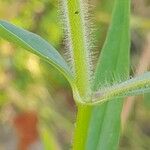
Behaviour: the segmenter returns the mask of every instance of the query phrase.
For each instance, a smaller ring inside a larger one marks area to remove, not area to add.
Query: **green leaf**
[[[15,26],[5,21],[1,20],[0,21],[0,37],[12,42],[17,45],[22,47],[39,56],[43,59],[47,61],[49,63],[54,67],[58,69],[68,80],[72,85],[73,83],[73,77],[70,70],[71,70],[68,66],[66,62],[53,46],[52,46],[46,41],[39,36],[23,29]]]
[[[146,72],[148,73],[145,73],[132,79],[128,80],[118,84],[116,84],[110,87],[103,88],[100,90],[94,93],[92,97],[93,102],[90,103],[92,104],[99,104],[103,103],[107,101],[114,100],[111,98],[123,98],[128,96],[132,96],[141,94],[148,93],[150,92],[150,72]]]
[[[95,75],[95,79],[93,85],[93,91],[97,91],[101,86],[106,84],[106,82],[111,84],[114,80],[114,76],[117,76],[116,81],[120,81],[120,78],[124,79],[124,80],[128,78],[129,70],[129,53],[130,37],[129,26],[130,4],[130,0],[116,0],[115,3],[111,25],[110,25],[106,40],[99,59],[96,70]],[[95,106],[91,108],[92,110],[90,123],[88,133],[88,137],[87,141],[86,150],[96,149],[97,150],[116,150],[118,145],[120,130],[120,116],[122,108],[123,102],[122,100],[115,99],[111,101],[103,104],[99,106]]]

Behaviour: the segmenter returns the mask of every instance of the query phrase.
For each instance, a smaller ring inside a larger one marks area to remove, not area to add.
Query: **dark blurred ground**
[[[24,147],[27,145],[33,150],[42,150],[43,146],[40,138],[39,129],[44,123],[48,126],[53,145],[57,150],[61,149],[68,150],[71,143],[71,138],[75,121],[75,108],[70,88],[67,82],[57,71],[34,55],[14,45],[0,39],[0,150],[17,150],[18,145],[21,143]],[[60,19],[58,16],[58,2],[54,0],[0,0],[0,18],[8,20],[17,25],[36,33],[40,35],[52,43],[57,49],[61,50],[60,53],[64,53],[64,39]],[[147,95],[134,98],[135,100],[126,101],[122,117],[123,127],[122,136],[119,150],[150,150],[150,94]],[[150,65],[150,7],[150,0],[132,0],[132,15],[131,24],[132,28],[131,69],[131,75],[139,74],[146,70]],[[113,0],[91,0],[93,6],[93,19],[95,23],[95,39],[96,49],[99,50],[102,46],[111,17],[111,12],[113,4]],[[35,118],[32,116],[33,112],[36,116],[38,121],[32,122]],[[34,133],[28,134],[33,127],[34,129]],[[30,136],[31,141],[27,141],[28,140]],[[18,118],[22,118],[17,122]],[[23,129],[26,129],[25,134]]]

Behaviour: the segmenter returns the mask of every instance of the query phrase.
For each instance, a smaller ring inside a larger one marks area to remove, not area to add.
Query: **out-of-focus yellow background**
[[[71,143],[71,139],[73,132],[73,128],[75,121],[75,116],[76,108],[72,97],[72,93],[69,85],[65,78],[49,65],[38,57],[4,40],[0,39],[0,150],[17,150],[17,146],[30,148],[32,150],[43,150],[44,148],[40,137],[42,136],[40,131],[49,133],[53,150],[69,150]],[[56,0],[0,0],[0,19],[7,20],[16,25],[38,34],[50,42],[61,54],[65,54],[64,37],[63,30],[59,14],[61,13],[59,5],[61,3]],[[148,150],[150,146],[150,93],[143,96],[129,98],[125,103],[122,115],[122,128],[123,126],[119,150]],[[132,0],[131,33],[132,31],[131,58],[131,75],[138,75],[150,68],[150,0]],[[111,13],[114,0],[90,0],[92,10],[89,18],[94,22],[95,45],[95,49],[100,50],[104,41],[111,17]],[[26,129],[25,134],[23,129]]]

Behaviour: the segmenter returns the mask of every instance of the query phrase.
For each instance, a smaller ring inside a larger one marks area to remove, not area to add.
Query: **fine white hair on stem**
[[[81,0],[82,2],[81,11],[83,11],[83,24],[84,28],[85,40],[87,52],[87,60],[89,67],[90,80],[92,81],[93,79],[94,66],[94,62],[96,58],[97,54],[96,56],[97,52],[95,50],[94,52],[95,46],[95,39],[94,35],[95,27],[93,23],[93,13],[92,15],[93,7],[95,6],[92,6],[90,1],[88,0]]]
[[[61,21],[61,25],[64,33],[64,39],[63,41],[65,46],[64,50],[65,50],[64,54],[63,54],[67,62],[70,67],[73,74],[75,74],[74,63],[73,54],[71,40],[70,31],[69,20],[67,14],[68,13],[67,10],[65,2],[66,4],[66,0],[59,0],[59,13]]]
[[[91,82],[93,75],[94,67],[94,63],[97,55],[96,55],[94,50],[92,49],[95,49],[94,42],[95,39],[93,35],[94,31],[94,26],[92,23],[92,10],[93,6],[90,4],[89,0],[80,0],[81,2],[80,11],[81,11],[80,13],[82,21],[83,37],[85,43],[86,55],[86,60],[88,68],[89,74],[89,79]],[[67,1],[65,0],[59,0],[59,5],[60,9],[59,13],[62,21],[62,25],[65,36],[64,41],[65,48],[65,52],[64,56],[66,59],[68,63],[72,69],[72,71],[75,75],[74,60],[73,51],[71,37],[69,21],[67,6]]]

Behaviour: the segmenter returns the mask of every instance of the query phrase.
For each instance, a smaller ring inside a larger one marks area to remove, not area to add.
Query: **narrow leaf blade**
[[[69,82],[73,82],[73,77],[72,77],[70,69],[65,61],[62,57],[53,46],[52,47],[49,43],[39,36],[35,34],[18,27],[15,26],[6,21],[0,20],[0,37],[1,37],[11,42],[26,49],[31,52],[39,56],[43,59],[47,61],[49,63],[54,67],[58,69],[69,81]]]
[[[119,81],[121,76],[123,79],[127,79],[129,72],[129,53],[130,37],[129,26],[130,4],[130,0],[115,0],[115,5],[113,13],[112,21],[107,35],[105,43],[100,56],[96,70],[94,83],[93,86],[93,91],[95,91],[99,89],[101,85],[103,85],[107,83],[112,83],[114,79],[114,75],[118,77],[116,80]],[[117,149],[120,131],[120,116],[122,108],[123,102],[122,100],[114,99],[114,100],[103,104],[99,106],[94,106],[92,111],[90,124],[87,142],[87,147],[86,145],[87,150],[95,149],[98,150],[104,150],[108,149],[115,150]]]
[[[114,100],[111,98],[125,98],[123,97],[138,95],[150,92],[150,72],[148,72],[141,75],[129,80],[123,82],[112,86],[107,88],[107,87],[97,92],[95,92],[92,99],[93,99],[93,104],[103,103],[110,100]]]

